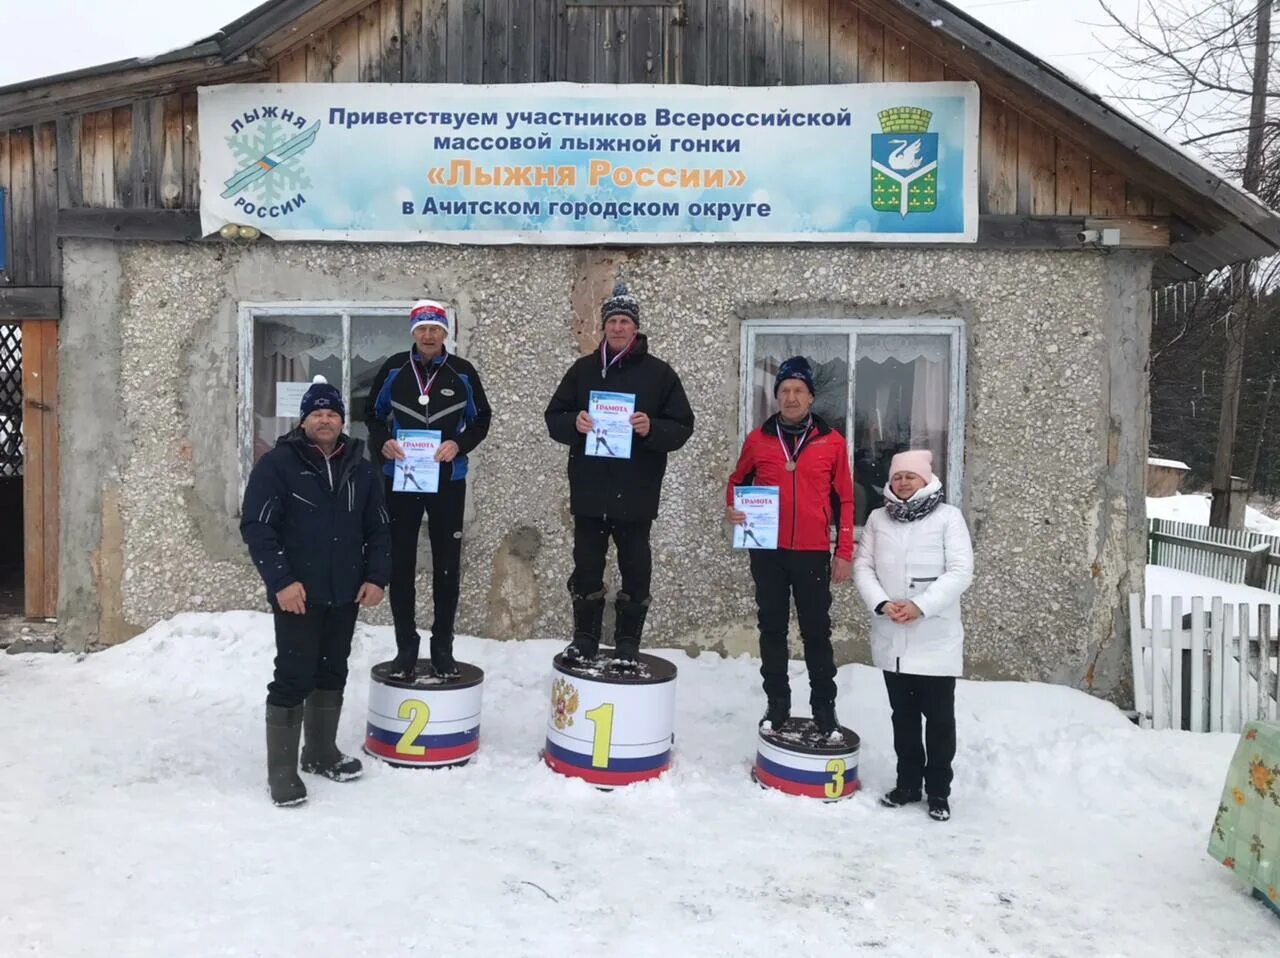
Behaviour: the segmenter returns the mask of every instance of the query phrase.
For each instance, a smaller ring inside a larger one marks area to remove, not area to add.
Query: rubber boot
[[[460,673],[452,651],[454,638],[451,634],[445,635],[438,635],[433,631],[430,638],[430,654],[432,669],[436,676],[443,677],[453,677]]]
[[[304,706],[284,707],[267,704],[266,709],[266,736],[268,781],[272,803],[279,807],[298,805],[306,801],[307,793],[305,786],[298,774],[298,751],[303,722]]]
[[[305,739],[301,755],[301,767],[303,771],[320,775],[335,781],[349,781],[361,776],[363,771],[362,763],[358,758],[347,756],[337,748],[336,739],[343,699],[343,691],[315,689],[305,701],[304,722]]]
[[[566,658],[577,661],[589,661],[594,659],[598,654],[602,631],[605,602],[605,591],[603,588],[597,592],[587,595],[577,595],[571,591],[574,625],[574,634],[571,643],[564,651]]]
[[[635,600],[626,593],[618,592],[615,601],[615,636],[614,640],[617,661],[624,667],[633,667],[638,664],[640,643],[644,625],[651,599]]]

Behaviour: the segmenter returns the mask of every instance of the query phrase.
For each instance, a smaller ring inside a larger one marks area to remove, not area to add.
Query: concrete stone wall
[[[1052,680],[1124,698],[1124,595],[1141,577],[1146,444],[1147,256],[1124,254],[723,246],[621,250],[269,244],[247,247],[71,241],[65,250],[66,302],[61,355],[64,459],[62,641],[73,648],[111,644],[177,611],[264,607],[263,592],[238,537],[237,306],[241,302],[410,300],[423,295],[446,299],[457,308],[465,354],[477,365],[496,412],[491,435],[474,455],[473,516],[466,529],[460,630],[505,639],[567,636],[571,532],[563,448],[547,438],[541,411],[570,361],[598,341],[597,306],[620,264],[640,301],[652,351],[677,367],[699,420],[692,441],[670,460],[662,515],[654,527],[655,571],[650,641],[735,654],[755,648],[754,607],[745,556],[730,549],[721,517],[723,484],[738,452],[740,322],[755,317],[957,317],[965,321],[967,352],[964,508],[976,541],[977,577],[965,603],[969,673],[981,676]],[[866,615],[851,585],[839,587],[834,616],[840,661],[867,661]],[[420,604],[429,596],[429,556],[422,555]],[[386,604],[368,618],[388,621]]]

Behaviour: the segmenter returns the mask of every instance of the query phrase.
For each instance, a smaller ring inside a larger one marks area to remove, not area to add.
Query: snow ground
[[[893,778],[888,708],[878,672],[858,665],[840,669],[840,715],[863,739],[861,794],[832,806],[757,789],[747,776],[761,703],[755,661],[663,652],[679,665],[675,767],[663,780],[608,794],[556,776],[539,763],[555,642],[504,643],[461,637],[458,652],[487,670],[481,752],[471,767],[450,771],[397,770],[368,761],[366,778],[348,785],[307,778],[312,800],[299,810],[271,808],[264,785],[262,702],[273,650],[268,616],[241,612],[180,615],[120,647],[78,661],[70,655],[0,655],[0,835],[9,865],[0,870],[0,953],[7,956],[474,955],[780,956],[863,951],[880,956],[1272,955],[1279,926],[1204,850],[1235,737],[1138,730],[1111,706],[1069,689],[1042,684],[961,682],[956,695],[960,744],[951,823],[933,823],[919,807],[887,811],[874,803]],[[359,627],[341,743],[354,750],[362,739],[368,668],[392,648],[391,630]],[[793,662],[793,686],[803,702],[802,665]]]
[[[1210,497],[1204,494],[1177,494],[1167,497],[1147,497],[1147,517],[1209,526],[1210,506]],[[1272,519],[1260,510],[1246,506],[1245,527],[1248,531],[1271,535],[1280,535],[1280,519]]]
[[[1205,612],[1211,611],[1213,597],[1221,596],[1224,602],[1236,605],[1247,604],[1251,607],[1250,622],[1255,629],[1258,624],[1257,608],[1268,604],[1273,610],[1271,619],[1273,632],[1280,623],[1280,594],[1249,586],[1230,583],[1217,579],[1162,566],[1148,565],[1146,571],[1145,615],[1149,624],[1153,604],[1156,597],[1161,599],[1162,621],[1167,628],[1172,612],[1172,599],[1179,596],[1182,600],[1181,609],[1184,614],[1190,613],[1192,597],[1203,597]]]

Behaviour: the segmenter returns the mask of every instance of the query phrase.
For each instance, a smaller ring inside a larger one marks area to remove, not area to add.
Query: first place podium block
[[[758,734],[757,755],[751,775],[761,786],[778,790],[788,794],[835,802],[850,797],[859,789],[858,768],[860,741],[856,732],[841,726],[835,736],[820,734],[809,718],[792,718],[779,729],[761,728]]]
[[[608,789],[660,777],[671,765],[677,666],[656,656],[641,654],[637,668],[620,668],[609,661],[607,648],[598,659],[582,664],[556,654],[543,760],[549,768],[564,776],[578,778],[600,788]]]
[[[391,676],[391,662],[379,663],[372,668],[367,727],[364,751],[392,765],[403,767],[438,768],[465,765],[478,750],[484,672],[474,665],[458,662],[458,676],[441,678],[432,675],[428,661],[421,659],[417,676],[413,680]]]

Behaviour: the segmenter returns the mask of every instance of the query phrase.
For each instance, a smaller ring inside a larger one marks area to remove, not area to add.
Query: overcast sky
[[[183,46],[211,34],[258,5],[251,0],[126,0],[122,4],[79,0],[0,0],[0,18],[3,53],[0,57],[0,86],[134,56],[152,55]],[[1107,46],[1115,42],[1114,32],[1097,26],[1106,18],[1095,0],[951,0],[1024,47],[1087,82],[1101,93],[1115,92],[1120,82],[1106,69]],[[1117,0],[1116,7],[1132,11],[1139,0]]]

